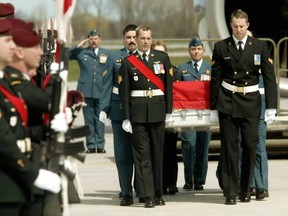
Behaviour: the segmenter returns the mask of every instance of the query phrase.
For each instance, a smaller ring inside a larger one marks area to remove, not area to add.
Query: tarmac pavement
[[[114,161],[113,146],[113,137],[112,133],[106,133],[106,154],[87,154],[86,159],[84,163],[79,162],[78,167],[81,184],[83,188],[84,196],[79,204],[70,204],[70,216],[137,216],[151,215],[154,216],[171,216],[179,215],[183,216],[190,215],[196,216],[209,215],[218,215],[225,216],[242,215],[281,216],[288,215],[288,189],[287,185],[288,181],[288,160],[269,160],[269,191],[270,197],[263,201],[256,201],[253,196],[250,203],[245,203],[237,202],[237,205],[230,206],[224,205],[224,199],[222,192],[219,188],[216,176],[215,176],[217,161],[209,161],[207,180],[203,191],[184,191],[182,188],[184,184],[183,163],[179,161],[178,184],[179,192],[175,195],[164,195],[163,197],[166,202],[166,206],[157,206],[151,209],[144,208],[143,205],[138,203],[138,198],[134,197],[134,204],[130,206],[119,206],[120,198],[118,198],[119,186],[116,166]]]
[[[80,180],[83,190],[83,196],[80,203],[76,204],[70,204],[69,209],[70,216],[142,216],[146,215],[157,216],[201,216],[205,215],[222,216],[243,216],[257,215],[266,216],[284,216],[288,215],[288,159],[269,159],[269,191],[270,197],[262,201],[256,201],[254,196],[250,203],[242,203],[238,200],[237,204],[232,206],[224,205],[225,198],[223,197],[221,189],[219,188],[217,179],[215,175],[217,165],[217,161],[209,161],[207,179],[203,191],[184,191],[182,188],[184,184],[184,174],[182,161],[178,163],[178,184],[179,192],[175,195],[164,195],[163,198],[166,202],[166,206],[157,206],[151,209],[143,208],[144,204],[138,203],[138,198],[134,197],[134,204],[130,206],[120,206],[120,198],[118,198],[119,190],[119,185],[116,167],[114,159],[113,140],[113,135],[110,128],[108,127],[105,135],[106,141],[106,154],[87,154],[85,163],[77,162]],[[75,125],[83,125],[83,117],[81,111],[75,122]]]

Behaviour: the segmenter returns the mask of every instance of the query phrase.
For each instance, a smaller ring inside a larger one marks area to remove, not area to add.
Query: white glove
[[[219,122],[218,113],[218,111],[216,110],[210,110],[210,122]]]
[[[99,121],[103,123],[104,125],[107,119],[107,115],[106,112],[102,111],[100,111],[99,116]]]
[[[61,112],[55,115],[53,120],[51,120],[51,127],[55,132],[59,132],[66,133],[68,129],[68,124],[66,118],[65,113]]]
[[[166,114],[165,121],[166,124],[168,125],[172,125],[173,123],[173,118],[171,113],[167,113],[169,114]]]
[[[65,107],[65,112],[67,123],[69,124],[73,121],[72,112],[72,111],[70,107]]]
[[[132,126],[130,120],[127,119],[123,121],[122,126],[123,130],[127,132],[132,133]]]
[[[40,168],[39,173],[35,181],[34,182],[34,186],[35,186],[41,189],[49,191],[56,194],[60,192],[61,188],[61,183],[60,176],[55,173],[52,172],[44,169],[41,169]]]
[[[277,113],[276,109],[266,109],[265,112],[264,119],[267,124],[270,124],[274,122],[276,118],[276,111]]]

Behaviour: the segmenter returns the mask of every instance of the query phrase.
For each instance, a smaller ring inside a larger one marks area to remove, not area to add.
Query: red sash
[[[146,78],[150,79],[150,81],[158,87],[164,94],[164,85],[161,79],[157,76],[142,62],[134,55],[129,55],[131,56],[127,57],[128,61],[134,65]]]
[[[23,122],[25,127],[27,127],[28,117],[28,113],[26,105],[24,101],[20,98],[12,94],[8,91],[2,86],[0,84],[0,90],[3,94],[11,103],[18,112],[22,121]]]

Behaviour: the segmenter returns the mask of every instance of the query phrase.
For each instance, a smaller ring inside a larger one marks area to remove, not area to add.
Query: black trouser
[[[135,166],[136,172],[137,189],[139,193],[139,197],[162,196],[163,192],[163,150],[164,140],[165,126],[165,122],[147,123],[132,123],[132,127],[133,131],[132,136],[132,148]]]
[[[220,176],[222,180],[223,186],[223,190],[224,196],[238,196],[240,189],[240,193],[249,194],[250,190],[250,181],[253,175],[255,163],[256,151],[256,147],[259,138],[258,134],[259,118],[234,118],[229,115],[224,114],[219,112],[220,133],[221,137],[221,154],[219,163],[221,168]],[[242,152],[241,174],[240,181],[240,188],[239,186],[238,155],[238,148],[239,144],[238,140],[239,134],[239,130],[243,142],[241,142]]]
[[[27,210],[28,206],[26,204],[22,203],[0,203],[0,216],[28,216],[27,214]]]
[[[166,131],[165,134],[164,145],[163,174],[163,189],[166,190],[170,185],[172,186],[177,186],[178,168],[177,148],[178,134],[179,133],[177,133]]]

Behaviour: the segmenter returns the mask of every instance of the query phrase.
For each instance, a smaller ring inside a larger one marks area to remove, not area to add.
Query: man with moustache
[[[137,53],[129,56],[124,59],[120,68],[118,78],[120,99],[122,108],[123,118],[122,128],[127,132],[132,133],[132,148],[136,173],[137,190],[140,198],[145,198],[145,203],[144,207],[149,208],[155,207],[155,205],[166,205],[162,197],[163,191],[163,154],[165,127],[165,122],[170,123],[172,120],[172,74],[173,74],[169,56],[164,52],[151,49],[152,39],[152,32],[149,26],[141,25],[136,28],[136,41],[138,49]]]
[[[78,81],[77,90],[83,93],[85,98],[85,102],[87,105],[83,107],[84,123],[88,125],[91,131],[91,135],[87,136],[86,141],[87,153],[106,153],[105,146],[105,139],[104,135],[105,131],[105,125],[99,120],[99,116],[100,110],[99,103],[102,86],[102,81],[103,77],[107,72],[107,59],[111,52],[99,46],[101,42],[101,38],[100,34],[98,30],[91,30],[88,34],[86,39],[82,41],[76,46],[70,48],[69,56],[70,60],[76,60],[80,68],[80,76]],[[84,46],[87,44],[88,42],[88,46]]]
[[[133,24],[129,24],[124,28],[122,33],[123,39],[124,48],[121,49],[111,54],[111,58],[109,58],[109,64],[108,71],[103,78],[103,86],[101,94],[100,105],[100,110],[101,110],[99,119],[104,123],[108,115],[111,120],[113,133],[114,147],[114,155],[117,169],[118,173],[119,182],[121,190],[120,195],[122,199],[119,206],[127,206],[133,204],[132,184],[133,168],[133,159],[131,145],[131,134],[127,132],[122,129],[122,125],[123,119],[121,110],[118,86],[118,75],[121,64],[124,58],[133,53],[137,52],[137,46],[135,40],[136,34],[135,30],[137,26]]]

